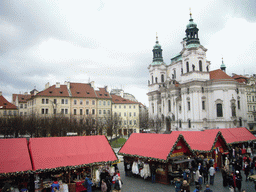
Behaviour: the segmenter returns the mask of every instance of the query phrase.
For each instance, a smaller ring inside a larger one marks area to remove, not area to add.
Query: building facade
[[[3,97],[1,90],[0,92],[0,117],[14,117],[18,115],[18,108],[13,104],[7,101],[4,96]]]
[[[159,124],[155,123],[155,126],[161,126],[163,131],[178,130],[199,130],[213,128],[222,128],[247,126],[246,107],[246,103],[245,94],[246,88],[245,84],[239,82],[234,79],[225,73],[225,66],[223,62],[220,69],[210,71],[211,62],[207,60],[206,55],[207,49],[200,44],[197,25],[193,20],[190,14],[190,19],[185,31],[186,35],[182,42],[182,49],[178,55],[172,58],[170,64],[166,64],[163,60],[162,49],[157,37],[155,46],[153,48],[153,62],[148,66],[149,76],[148,86],[149,90],[148,94],[149,104],[149,117],[156,122],[162,122]]]
[[[250,130],[256,130],[256,76],[254,73],[254,75],[247,79],[247,85],[248,85],[246,89],[247,97],[247,109],[248,125]]]

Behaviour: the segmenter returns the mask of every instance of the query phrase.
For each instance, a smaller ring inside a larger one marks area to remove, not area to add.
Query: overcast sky
[[[152,1],[92,0],[67,0],[11,0],[7,1],[1,0],[0,5],[0,90],[7,99],[11,102],[11,94],[29,92],[35,87],[39,91],[43,90],[47,81],[52,85],[59,81],[62,85],[64,81],[88,83],[89,79],[98,87],[107,85],[111,88],[123,88],[125,92],[131,93],[141,102],[148,105],[147,92],[148,70],[147,68],[152,61],[152,50],[155,43],[157,32],[162,49],[165,63],[170,65],[170,59],[181,51],[181,42],[185,35],[185,30],[189,20],[189,8],[191,8],[194,21],[198,25],[200,42],[204,47],[208,49],[207,58],[211,63],[210,70],[219,69],[223,56],[229,76],[233,73],[242,74],[256,74],[256,2],[244,0],[192,1],[175,1],[165,0]]]

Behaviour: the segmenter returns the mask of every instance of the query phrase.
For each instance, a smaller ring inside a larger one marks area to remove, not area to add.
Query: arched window
[[[172,71],[174,72],[174,80],[176,77],[176,70]]]
[[[186,62],[187,73],[188,71],[189,73],[189,62]]]
[[[242,127],[242,118],[239,118],[239,126]]]
[[[181,68],[181,74],[183,74],[183,68]]]
[[[204,87],[202,87],[202,93],[204,93]]]
[[[223,117],[222,104],[220,104],[220,103],[216,105],[217,111],[217,117]]]
[[[171,100],[168,100],[168,111],[171,112]]]
[[[155,77],[155,83],[157,83],[157,77]]]
[[[182,122],[183,121],[179,120],[179,128],[182,128]]]
[[[161,77],[161,81],[163,84],[164,80],[164,75],[162,73]]]
[[[188,119],[188,128],[191,128],[191,121],[192,120]]]
[[[199,71],[202,71],[202,62],[203,61],[199,60]]]
[[[153,75],[152,77],[152,85],[153,83]]]

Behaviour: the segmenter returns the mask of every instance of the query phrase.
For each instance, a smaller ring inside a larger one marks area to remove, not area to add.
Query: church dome
[[[197,28],[197,24],[194,22],[193,21],[192,17],[189,21],[189,25],[188,23],[186,27],[187,27],[187,29],[193,28]]]

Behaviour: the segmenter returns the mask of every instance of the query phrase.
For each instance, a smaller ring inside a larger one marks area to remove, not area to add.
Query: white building
[[[149,90],[148,94],[149,104],[149,117],[160,123],[156,123],[155,126],[163,126],[162,131],[178,130],[201,130],[207,128],[225,128],[247,126],[246,113],[247,112],[245,95],[245,84],[236,81],[225,73],[225,66],[223,62],[220,69],[210,71],[211,62],[207,60],[206,55],[207,49],[200,44],[198,33],[199,30],[190,15],[189,23],[186,27],[186,36],[182,42],[182,49],[178,55],[172,58],[170,63],[166,64],[163,60],[162,54],[162,50],[157,37],[155,45],[153,49],[153,62],[148,66],[150,78],[148,85]]]

